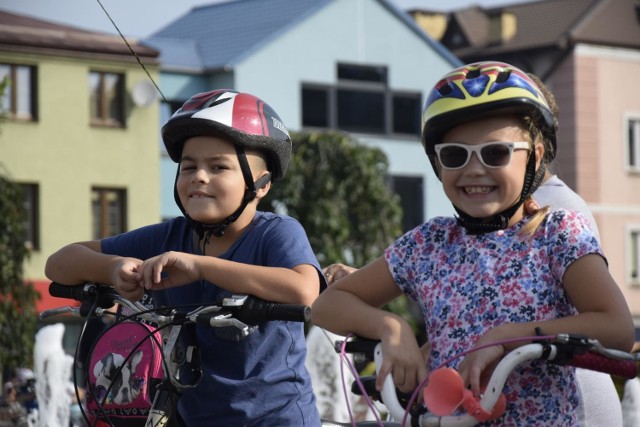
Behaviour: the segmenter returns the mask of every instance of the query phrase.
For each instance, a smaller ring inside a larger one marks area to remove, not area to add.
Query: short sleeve
[[[543,240],[548,243],[549,256],[552,261],[551,267],[553,275],[561,281],[567,269],[572,263],[588,254],[597,254],[603,257],[606,263],[606,259],[596,236],[590,227],[588,220],[579,212],[559,209],[551,211],[547,218],[544,226],[544,230],[547,238]]]

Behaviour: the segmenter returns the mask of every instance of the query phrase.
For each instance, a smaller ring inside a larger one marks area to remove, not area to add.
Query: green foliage
[[[353,266],[360,267],[382,255],[384,249],[402,234],[402,211],[398,197],[387,185],[388,161],[386,156],[381,150],[364,146],[347,134],[335,132],[315,132],[311,133],[293,133],[293,153],[285,179],[274,184],[268,195],[261,203],[261,209],[284,212],[298,220],[303,225],[320,264],[326,266],[338,262]],[[406,297],[400,297],[384,308],[402,315],[417,331],[417,320],[410,310]]]
[[[26,215],[23,205],[24,199],[22,188],[0,172],[0,367],[11,370],[18,367],[31,366],[34,346],[34,338],[37,322],[35,302],[39,296],[31,283],[24,283],[22,271],[24,259],[29,255],[24,243],[24,219]]]
[[[334,132],[293,133],[293,154],[285,180],[275,183],[261,207],[267,210],[283,210],[289,215],[299,220],[304,227],[318,259],[323,267],[337,261],[359,267],[381,255],[384,248],[401,234],[401,210],[398,197],[387,185],[388,160],[381,150],[362,145],[346,134]]]

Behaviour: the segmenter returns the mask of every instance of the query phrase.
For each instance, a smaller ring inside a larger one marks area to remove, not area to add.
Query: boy
[[[75,243],[62,248],[47,260],[46,275],[58,283],[75,284],[87,281],[112,284],[121,295],[132,300],[141,300],[145,290],[149,290],[157,306],[198,305],[227,294],[249,294],[269,301],[310,305],[326,285],[303,228],[298,222],[287,216],[257,211],[257,204],[269,191],[271,182],[285,175],[291,152],[291,140],[278,115],[265,103],[252,95],[228,90],[219,90],[194,95],[163,126],[162,135],[168,154],[179,165],[173,195],[184,216],[97,241]],[[179,412],[187,425],[281,425],[320,426],[308,372],[304,366],[306,352],[303,325],[295,322],[266,322],[255,327],[249,336],[241,340],[229,333],[219,334],[211,328],[197,326],[195,339],[202,353],[203,378],[198,387],[185,392],[179,402]]]

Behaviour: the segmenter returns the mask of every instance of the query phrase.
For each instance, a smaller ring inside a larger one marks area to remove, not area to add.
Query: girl
[[[430,92],[423,113],[423,144],[432,165],[456,211],[457,218],[435,218],[407,233],[386,249],[383,256],[331,286],[314,303],[312,313],[313,322],[338,334],[354,334],[382,341],[385,360],[377,380],[378,388],[390,372],[400,390],[411,391],[429,372],[447,360],[473,347],[535,334],[536,327],[545,334],[574,333],[595,338],[608,347],[629,351],[633,343],[634,331],[631,316],[623,296],[610,275],[598,242],[582,215],[572,211],[543,209],[526,216],[524,206],[544,175],[544,150],[555,150],[555,128],[553,116],[539,88],[523,71],[505,63],[485,62],[459,67],[442,78]],[[535,362],[521,366],[508,380],[505,389],[507,408],[505,415],[494,422],[498,425],[575,425],[579,398],[572,369]],[[451,362],[476,395],[502,355],[525,342],[492,345]],[[420,304],[432,350],[426,368],[411,328],[401,317],[378,308],[404,292]]]

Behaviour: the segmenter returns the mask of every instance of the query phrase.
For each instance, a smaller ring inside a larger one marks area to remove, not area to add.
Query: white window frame
[[[628,264],[627,271],[627,279],[630,286],[636,287],[640,287],[640,225],[628,227],[627,236],[627,260]]]
[[[640,113],[638,114],[632,114],[626,115],[624,122],[624,142],[625,164],[625,168],[628,172],[635,173],[640,173]]]

